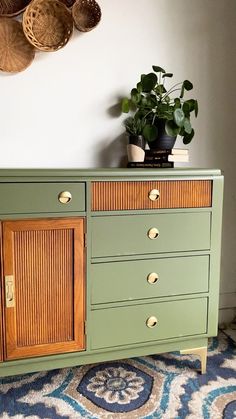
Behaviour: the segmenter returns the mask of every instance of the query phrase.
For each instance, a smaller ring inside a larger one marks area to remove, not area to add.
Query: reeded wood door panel
[[[6,284],[7,277],[12,278],[14,289],[14,302],[7,302],[8,295],[5,295],[6,341],[6,359],[14,359],[18,358],[45,355],[83,350],[85,346],[84,339],[84,221],[82,217],[72,219],[59,219],[11,221],[3,223],[4,280]],[[11,281],[8,293],[12,293]]]

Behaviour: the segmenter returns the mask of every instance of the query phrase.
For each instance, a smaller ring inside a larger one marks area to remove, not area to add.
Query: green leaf
[[[166,132],[169,136],[174,137],[178,135],[180,131],[180,127],[177,126],[173,120],[169,120],[171,121],[166,121],[165,126],[165,128]]]
[[[157,82],[157,78],[156,74],[152,73],[148,73],[150,74],[145,75],[142,80],[143,91],[147,93],[152,91],[154,88]]]
[[[137,104],[139,101],[141,97],[141,96],[137,89],[135,88],[134,87],[131,91],[131,99],[134,104]]]
[[[193,86],[193,84],[188,80],[184,80],[183,85],[185,90],[189,91],[192,90]]]
[[[153,71],[157,72],[166,73],[166,71],[162,68],[158,66],[153,65],[153,67],[152,65]]]
[[[175,98],[174,100],[175,106],[174,104],[174,109],[181,108],[181,102],[179,98]]]
[[[163,79],[165,77],[169,77],[169,78],[173,77],[173,73],[166,73],[162,75]]]
[[[156,89],[154,89],[157,94],[162,95],[162,94],[167,92],[163,84],[159,84],[154,88]]]
[[[194,109],[195,104],[195,100],[194,99],[190,99],[184,102],[184,105],[185,103],[188,107],[189,112],[192,112]]]
[[[142,91],[142,83],[141,82],[137,83],[137,87],[136,85],[137,89],[137,90],[140,94]]]
[[[170,96],[166,96],[164,99],[166,103],[169,103],[170,101]]]
[[[146,141],[150,142],[154,141],[157,137],[158,134],[158,130],[156,126],[154,125],[148,124],[144,127],[143,131],[143,135],[146,140]]]
[[[187,134],[191,134],[192,128],[190,121],[188,118],[185,118],[184,121],[184,128]]]
[[[178,127],[182,127],[184,125],[185,119],[185,115],[182,109],[181,108],[177,108],[176,110],[175,108],[174,115],[174,120],[175,122]]]
[[[185,101],[187,102],[184,102],[182,108],[185,115],[185,116],[189,116],[190,114],[191,109],[191,105],[190,105],[189,101]]]
[[[198,115],[198,102],[199,101],[195,100],[194,109],[195,113],[195,117],[199,116]]]
[[[185,134],[183,138],[183,143],[185,144],[189,144],[191,141],[195,133],[193,128],[190,134]]]
[[[130,100],[127,98],[123,98],[122,102],[121,103],[121,109],[123,113],[128,113],[130,109]]]
[[[180,98],[183,98],[184,94],[184,90],[187,90],[188,91],[192,89],[193,88],[193,84],[188,80],[184,80],[183,84],[182,85],[181,91]]]

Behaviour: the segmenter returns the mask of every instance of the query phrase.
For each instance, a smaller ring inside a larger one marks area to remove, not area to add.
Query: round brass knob
[[[149,229],[148,233],[148,237],[153,240],[154,239],[155,239],[159,236],[159,232],[157,228],[154,227],[154,228]]]
[[[72,199],[72,194],[68,191],[63,191],[62,193],[61,191],[58,197],[59,202],[63,204],[65,204],[69,203]]]
[[[160,194],[159,190],[155,189],[154,189],[150,191],[148,195],[148,196],[151,201],[155,201],[159,199],[160,195]]]
[[[156,326],[157,324],[157,318],[154,316],[149,317],[146,321],[146,323],[147,327],[152,328]]]
[[[150,284],[154,284],[158,281],[159,277],[157,273],[153,272],[154,273],[150,273],[147,278],[147,280],[149,283]]]

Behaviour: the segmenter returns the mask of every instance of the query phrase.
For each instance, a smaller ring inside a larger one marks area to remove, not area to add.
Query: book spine
[[[174,163],[172,162],[159,162],[155,163],[141,162],[129,162],[127,166],[129,168],[172,168],[174,167]]]
[[[145,160],[143,161],[150,163],[167,162],[168,162],[168,156],[170,155],[161,154],[163,155],[145,155]]]
[[[148,156],[155,156],[168,155],[172,153],[172,149],[164,149],[160,150],[145,150],[145,155]]]

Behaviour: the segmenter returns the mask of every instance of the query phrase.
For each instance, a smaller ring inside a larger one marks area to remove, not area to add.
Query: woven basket
[[[68,7],[70,7],[68,8],[72,7],[75,2],[75,0],[59,0]]]
[[[71,14],[64,4],[57,0],[33,0],[27,8],[23,15],[23,28],[26,36],[30,43],[38,49],[45,51],[56,51],[66,45],[72,35],[73,29],[73,20]]]
[[[0,16],[14,16],[19,14],[27,7],[31,0],[0,0]]]
[[[100,7],[95,0],[77,0],[74,4],[72,8],[72,14],[75,26],[78,30],[83,32],[87,32],[93,29],[97,26],[100,21],[101,17],[101,11]]]
[[[35,55],[35,51],[33,46],[29,43],[25,37],[22,27],[21,23],[13,19],[5,18],[0,18],[0,70],[7,72],[18,72],[22,71],[30,65],[33,60]]]

